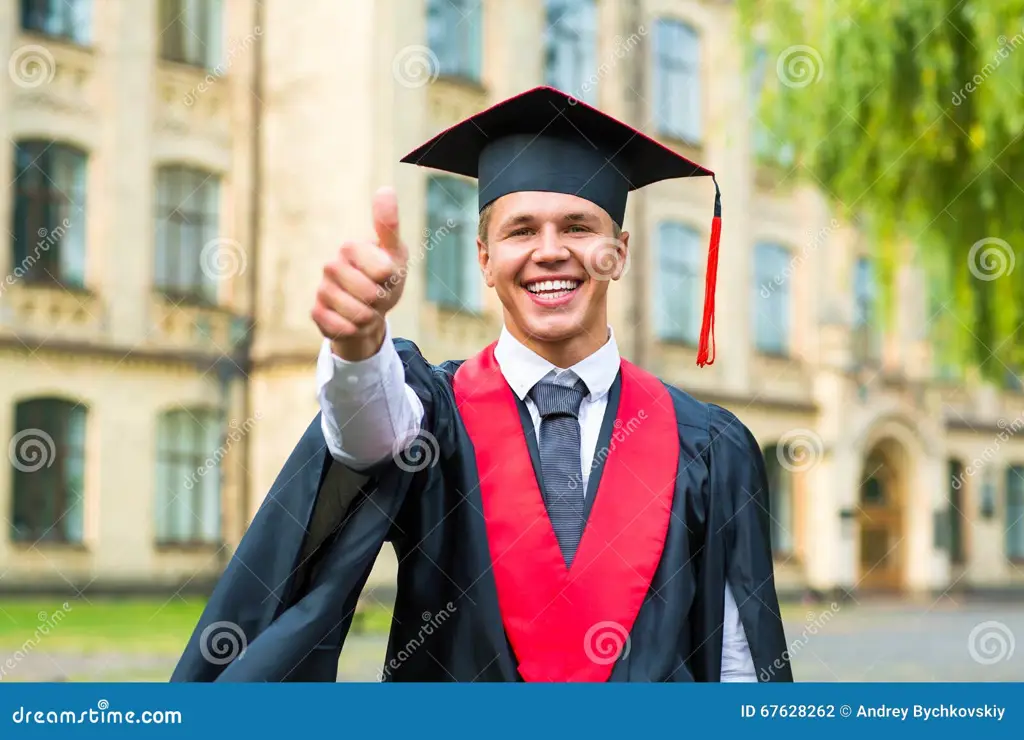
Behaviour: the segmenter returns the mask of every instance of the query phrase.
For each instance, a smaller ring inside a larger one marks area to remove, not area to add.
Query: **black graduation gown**
[[[495,563],[490,548],[474,448],[452,389],[460,361],[431,366],[412,342],[399,339],[394,342],[405,367],[406,380],[425,406],[421,436],[402,454],[367,471],[353,472],[331,459],[316,416],[289,457],[222,576],[172,676],[171,681],[336,681],[339,656],[361,591],[384,541],[392,541],[399,559],[397,595],[384,672],[386,681],[518,681],[524,678],[499,605]],[[759,681],[793,681],[774,582],[769,532],[768,491],[763,458],[753,435],[729,412],[665,384],[679,439],[679,460],[663,546],[627,634],[586,632],[588,656],[607,667],[606,681],[720,681],[725,583],[736,599]],[[597,448],[606,452],[623,430],[616,423],[622,380],[622,372],[612,389]],[[585,498],[591,514],[598,498],[616,495],[600,485],[609,455],[597,454]],[[525,405],[518,408],[535,476],[539,470],[536,442]],[[526,466],[521,482],[532,475]]]

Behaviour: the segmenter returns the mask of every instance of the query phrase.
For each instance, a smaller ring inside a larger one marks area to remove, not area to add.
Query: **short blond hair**
[[[489,223],[494,203],[493,202],[486,205],[479,215],[478,228],[478,238],[484,245],[488,245],[488,233]],[[621,239],[622,229],[618,224],[613,221],[613,238],[617,240]]]

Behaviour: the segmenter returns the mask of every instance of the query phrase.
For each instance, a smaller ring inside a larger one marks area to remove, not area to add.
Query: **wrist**
[[[386,334],[385,321],[381,320],[355,336],[338,338],[331,341],[332,354],[347,362],[358,362],[371,358],[381,350]]]

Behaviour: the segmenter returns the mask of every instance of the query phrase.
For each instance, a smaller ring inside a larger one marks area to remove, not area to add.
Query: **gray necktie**
[[[549,374],[532,388],[529,395],[535,403],[541,416],[539,447],[545,502],[553,528],[566,564],[571,565],[584,529],[584,502],[581,460],[581,435],[578,415],[581,402],[588,391],[585,383],[570,371],[556,376]]]

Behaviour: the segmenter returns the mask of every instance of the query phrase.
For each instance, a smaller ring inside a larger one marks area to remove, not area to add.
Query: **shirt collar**
[[[550,372],[560,369],[519,342],[503,325],[495,350],[495,358],[506,380],[519,398],[523,400],[534,385]],[[609,340],[595,352],[569,368],[586,383],[589,400],[594,401],[608,393],[620,368],[620,357],[612,328],[608,326]]]

